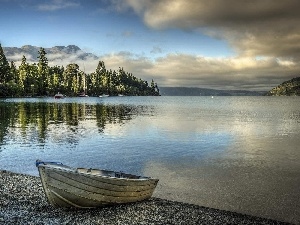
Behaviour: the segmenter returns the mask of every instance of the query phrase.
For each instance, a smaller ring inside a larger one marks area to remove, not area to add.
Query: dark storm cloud
[[[157,29],[177,28],[184,29],[199,29],[214,37],[222,38],[228,41],[239,54],[243,54],[251,56],[255,55],[259,55],[281,57],[299,57],[300,53],[300,15],[299,11],[300,7],[300,1],[296,0],[219,0],[212,0],[208,1],[204,0],[150,0],[145,1],[137,0],[127,0],[128,4],[141,16],[146,24],[151,27]]]

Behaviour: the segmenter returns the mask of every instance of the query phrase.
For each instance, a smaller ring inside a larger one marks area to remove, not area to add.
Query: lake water
[[[160,180],[154,195],[156,197],[185,202],[296,223],[300,223],[300,97],[175,97],[163,96],[159,97],[146,97],[68,98],[62,99],[44,98],[0,99],[0,169],[39,176],[34,164],[36,159],[56,161],[76,167],[91,167],[117,170],[159,178]]]

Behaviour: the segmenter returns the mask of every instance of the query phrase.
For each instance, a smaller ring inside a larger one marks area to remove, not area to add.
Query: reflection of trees
[[[109,107],[105,105],[97,105],[96,108],[95,113],[96,111],[96,116],[97,126],[99,127],[99,131],[102,132],[107,124],[115,124],[119,123],[120,124],[124,123],[124,121],[129,120],[131,119],[133,114],[131,114],[132,108],[132,107],[122,105],[116,106],[111,106]]]
[[[53,132],[54,129],[63,129],[60,131],[66,135],[75,136],[78,131],[78,126],[81,121],[89,121],[97,124],[98,130],[99,132],[103,132],[108,124],[121,124],[128,120],[130,120],[135,116],[143,112],[146,108],[140,107],[124,105],[104,105],[102,104],[92,105],[76,103],[63,103],[29,102],[22,102],[6,103],[0,102],[0,143],[2,143],[8,131],[9,127],[16,127],[20,128],[19,133],[25,138],[30,129],[35,129],[35,133],[37,134],[39,142],[44,142],[48,133]],[[70,137],[66,137],[66,139],[74,139]]]
[[[13,107],[9,107],[7,104],[0,102],[0,144],[3,143],[5,137],[8,131],[8,127],[13,125],[13,121],[15,121],[11,118],[14,117],[15,108]]]

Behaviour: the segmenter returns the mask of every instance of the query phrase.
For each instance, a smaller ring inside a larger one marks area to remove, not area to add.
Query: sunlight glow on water
[[[0,168],[21,173],[38,175],[34,162],[38,159],[57,161],[76,167],[91,167],[118,170],[155,177],[161,179],[153,196],[192,203],[210,207],[240,212],[292,222],[300,221],[299,187],[300,179],[300,106],[298,97],[217,97],[213,98],[207,97],[111,97],[103,99],[91,98],[68,98],[57,100],[51,98],[5,99],[0,101]]]

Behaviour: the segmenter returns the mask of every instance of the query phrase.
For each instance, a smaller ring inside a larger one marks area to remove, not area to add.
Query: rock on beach
[[[58,224],[103,224],[107,225],[112,224],[129,225],[140,224],[233,224],[287,224],[283,222],[257,217],[226,211],[215,209],[157,198],[152,198],[146,201],[115,206],[109,206],[101,208],[91,209],[71,209],[55,208],[48,203],[41,184],[39,177],[9,172],[10,171],[0,170],[0,224],[49,224],[53,225]]]

